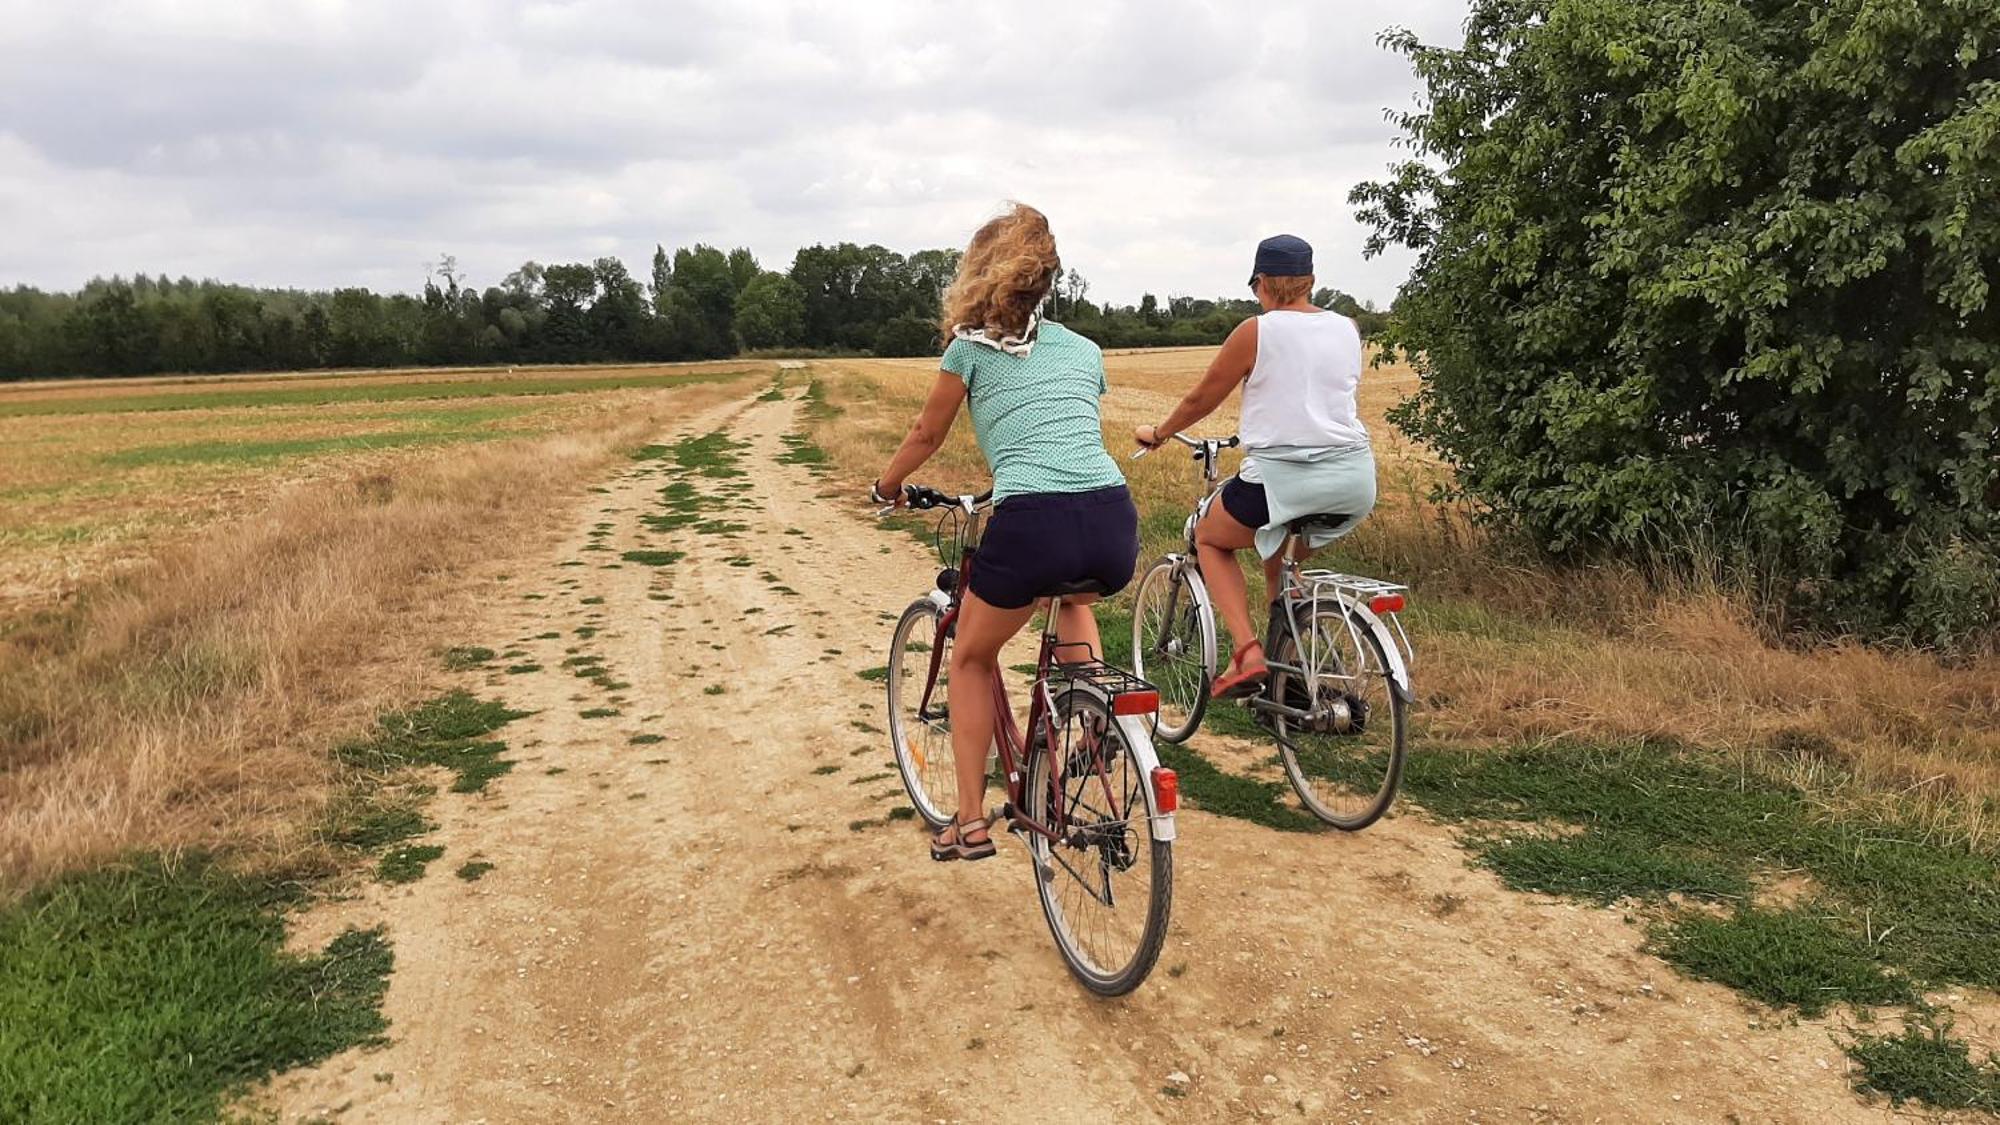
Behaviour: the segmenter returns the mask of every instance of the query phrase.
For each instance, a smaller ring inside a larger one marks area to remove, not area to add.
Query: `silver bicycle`
[[[1337,828],[1354,832],[1375,823],[1393,804],[1405,760],[1413,651],[1400,619],[1408,588],[1371,578],[1302,567],[1308,535],[1345,517],[1309,516],[1290,523],[1264,645],[1270,675],[1261,692],[1239,701],[1276,740],[1283,769],[1303,804],[1316,817]],[[1220,491],[1219,453],[1239,444],[1238,439],[1193,439],[1176,433],[1173,439],[1192,449],[1207,489],[1184,525],[1185,551],[1167,554],[1143,577],[1135,595],[1132,620],[1134,672],[1160,690],[1158,738],[1184,742],[1202,722],[1217,669],[1217,633],[1213,609],[1195,557],[1195,529]]]

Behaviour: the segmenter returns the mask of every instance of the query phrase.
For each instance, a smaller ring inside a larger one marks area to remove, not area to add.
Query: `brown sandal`
[[[1212,686],[1211,695],[1214,699],[1235,699],[1254,695],[1268,677],[1270,669],[1262,656],[1262,643],[1254,639],[1245,642],[1237,647],[1232,654],[1232,666],[1242,669],[1217,679]],[[1255,667],[1242,667],[1242,657],[1252,647],[1259,649],[1260,659]]]
[[[952,823],[934,833],[931,840],[930,850],[932,859],[939,862],[958,860],[975,861],[995,856],[997,849],[990,835],[990,828],[996,818],[985,815],[967,823],[954,816]],[[964,840],[966,831],[976,829],[986,833],[986,838],[976,843]],[[942,839],[948,829],[954,838],[948,842]]]

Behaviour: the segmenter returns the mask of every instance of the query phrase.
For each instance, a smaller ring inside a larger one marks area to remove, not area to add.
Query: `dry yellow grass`
[[[509,596],[494,577],[506,561],[533,547],[573,495],[627,447],[694,409],[743,391],[741,383],[619,394],[615,408],[577,414],[563,434],[464,446],[387,463],[347,461],[282,490],[234,522],[219,524],[167,548],[145,566],[88,587],[79,607],[30,619],[17,616],[0,635],[0,892],[17,890],[43,877],[135,849],[226,846],[270,856],[306,848],[330,790],[329,740],[436,675],[438,647],[468,641],[451,633],[485,598]]]
[[[147,559],[156,550],[220,520],[258,509],[278,490],[328,473],[408,464],[441,447],[598,426],[597,415],[616,412],[645,391],[596,389],[607,383],[684,380],[746,369],[734,362],[721,364],[376,373],[188,377],[0,385],[0,616],[54,603],[98,575]]]
[[[1362,408],[1377,446],[1382,498],[1375,515],[1324,559],[1324,564],[1408,582],[1414,587],[1408,620],[1417,649],[1418,734],[1462,745],[1531,740],[1674,740],[1736,753],[1847,799],[1898,801],[1946,832],[1990,841],[2000,824],[2000,658],[1950,664],[1923,653],[1844,645],[1803,652],[1763,637],[1741,601],[1713,589],[1661,591],[1625,568],[1554,571],[1496,544],[1458,507],[1428,498],[1442,467],[1388,424],[1383,413],[1416,387],[1416,375],[1404,367],[1373,368],[1364,378]],[[1199,490],[1199,479],[1180,452],[1127,462],[1131,426],[1157,420],[1206,367],[1209,349],[1108,355],[1112,392],[1105,409],[1107,444],[1121,458],[1148,529],[1146,557],[1174,547],[1181,517]],[[850,479],[865,485],[900,438],[936,371],[928,361],[847,361],[813,365],[845,414],[815,435]],[[922,476],[943,486],[972,486],[985,480],[983,463],[963,419],[946,448]],[[1237,415],[1232,401],[1198,429],[1227,434]]]

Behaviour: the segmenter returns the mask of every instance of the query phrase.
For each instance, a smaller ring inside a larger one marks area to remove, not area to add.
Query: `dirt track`
[[[1637,949],[1642,933],[1618,913],[1513,894],[1468,865],[1449,832],[1408,809],[1361,835],[1284,836],[1241,821],[1183,812],[1172,931],[1153,978],[1123,1002],[1097,1002],[1071,982],[1051,945],[1018,844],[990,864],[934,866],[911,822],[867,825],[903,799],[888,764],[879,686],[855,674],[884,660],[891,615],[925,588],[935,564],[909,537],[871,527],[861,506],[828,498],[806,469],[776,463],[797,402],[745,399],[686,421],[685,434],[724,428],[741,440],[760,511],[740,536],[641,533],[638,514],[657,511],[658,463],[638,462],[577,512],[572,533],[535,568],[492,583],[494,615],[468,642],[499,646],[558,629],[563,639],[526,641],[542,673],[489,676],[481,689],[537,713],[505,730],[518,766],[481,797],[440,796],[433,810],[447,855],[419,884],[370,890],[307,918],[305,942],[349,924],[387,921],[398,957],[387,1004],[394,1043],[281,1079],[261,1100],[289,1121],[321,1115],[348,1121],[1005,1120],[1607,1121],[1876,1121],[1892,1116],[1849,1093],[1845,1056],[1825,1025],[1755,1028],[1759,1018],[1725,989],[1686,981]],[[602,655],[630,701],[617,717],[581,719],[605,694],[560,666],[568,647]],[[674,566],[601,568],[621,550],[671,545],[690,554]],[[610,553],[582,554],[598,522],[611,521]],[[473,857],[496,865],[477,883],[450,874]]]

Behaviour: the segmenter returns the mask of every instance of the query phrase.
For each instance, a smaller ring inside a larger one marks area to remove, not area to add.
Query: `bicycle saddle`
[[[1078,581],[1059,584],[1043,591],[1039,596],[1044,597],[1069,597],[1081,595],[1108,595],[1112,592],[1106,583],[1093,579],[1086,579]]]
[[[1297,518],[1287,523],[1289,534],[1302,535],[1318,530],[1335,530],[1349,522],[1351,517],[1343,514],[1323,513],[1317,513]]]

